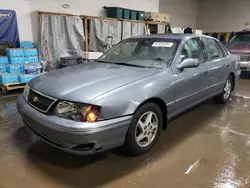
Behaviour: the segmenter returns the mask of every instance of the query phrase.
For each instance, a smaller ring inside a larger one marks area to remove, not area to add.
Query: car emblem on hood
[[[34,104],[35,103],[38,103],[39,101],[38,97],[36,95],[33,99]]]

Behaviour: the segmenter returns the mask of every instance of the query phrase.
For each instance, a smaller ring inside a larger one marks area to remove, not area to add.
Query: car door
[[[208,94],[209,80],[208,76],[209,68],[209,64],[205,63],[204,58],[204,50],[200,38],[192,38],[184,42],[183,46],[180,46],[180,50],[178,50],[177,56],[180,55],[180,59],[178,63],[171,66],[174,76],[175,80],[174,86],[175,90],[175,100],[174,115],[175,115],[201,102],[207,98]],[[199,63],[199,67],[181,69],[177,68],[178,64],[182,62],[188,58],[193,58],[198,59]]]
[[[205,49],[209,63],[210,69],[209,73],[208,73],[210,85],[209,88],[209,96],[213,96],[221,92],[224,86],[226,80],[228,76],[228,70],[229,66],[230,66],[228,53],[225,51],[223,51],[222,47],[215,39],[211,38],[204,38],[203,36],[202,40],[204,44]]]

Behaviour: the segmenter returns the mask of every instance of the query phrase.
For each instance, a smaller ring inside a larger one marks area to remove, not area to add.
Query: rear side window
[[[228,51],[227,50],[223,44],[217,42],[221,48],[222,52],[223,52],[223,56],[226,57],[228,55]]]
[[[223,58],[224,56],[223,52],[221,48],[218,43],[214,39],[206,38],[202,38],[202,39],[204,43],[205,49],[207,53],[209,59],[211,60],[220,59],[218,58]]]

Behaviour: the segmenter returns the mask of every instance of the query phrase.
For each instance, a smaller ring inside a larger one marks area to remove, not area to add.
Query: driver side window
[[[199,38],[194,38],[187,40],[183,47],[181,55],[181,59],[182,61],[188,58],[192,58],[200,60],[198,61],[200,62],[204,62],[204,58],[202,49],[201,42]]]
[[[113,48],[113,53],[110,53],[113,55],[110,55],[107,59],[110,61],[116,60],[117,58],[124,59],[130,58],[134,52],[135,49],[138,44],[138,42],[126,42],[128,43],[124,43],[124,44],[119,46],[114,49]]]

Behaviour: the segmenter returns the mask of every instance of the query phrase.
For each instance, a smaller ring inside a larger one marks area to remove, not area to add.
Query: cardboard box
[[[148,20],[162,22],[169,22],[169,15],[164,13],[158,13],[150,12],[146,12],[145,15],[145,20]]]

